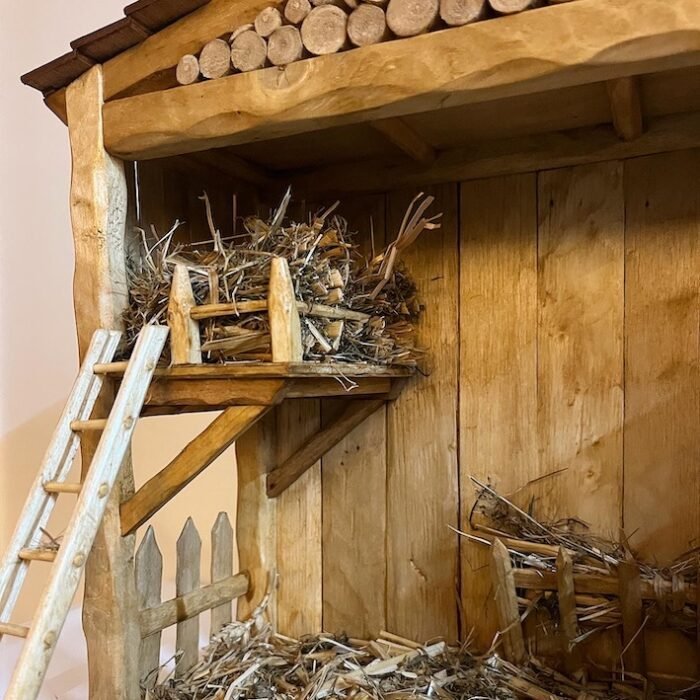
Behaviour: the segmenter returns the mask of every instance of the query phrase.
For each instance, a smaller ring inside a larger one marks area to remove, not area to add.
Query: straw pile
[[[327,311],[322,315],[306,314],[302,320],[304,359],[414,366],[419,355],[414,342],[414,325],[421,311],[414,283],[399,261],[399,254],[425,230],[439,227],[439,216],[424,216],[434,199],[420,195],[412,202],[394,241],[382,252],[366,258],[360,253],[354,232],[348,231],[347,221],[335,213],[338,203],[300,223],[284,220],[291,195],[288,191],[274,215],[267,220],[251,216],[244,221],[245,233],[224,238],[214,224],[206,193],[203,198],[211,231],[212,244],[196,248],[172,244],[179,221],[162,237],[152,228],[150,235],[141,230],[141,248],[130,256],[128,270],[130,302],[124,318],[130,348],[142,327],[148,323],[166,324],[168,301],[174,266],[179,263],[188,267],[197,304],[253,302],[267,299],[271,258],[279,256],[287,259],[298,300],[310,307],[320,305]],[[242,312],[202,322],[202,350],[209,361],[252,360],[271,360],[267,311]]]

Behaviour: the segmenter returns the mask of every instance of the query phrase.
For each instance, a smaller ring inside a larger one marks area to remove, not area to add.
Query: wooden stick
[[[384,9],[378,6],[366,3],[363,3],[349,15],[347,26],[347,31],[350,42],[354,45],[359,47],[378,43],[384,41],[388,38],[388,31]]]
[[[261,11],[257,16],[254,23],[255,30],[260,37],[267,38],[277,29],[282,26],[283,20],[281,12],[275,6],[268,6]]]
[[[187,445],[167,466],[146,482],[131,498],[122,504],[120,509],[122,534],[125,536],[133,532],[150,518],[205,469],[262,416],[267,412],[268,407],[262,406],[229,407]]]
[[[557,584],[560,620],[561,629],[568,643],[570,651],[574,641],[580,635],[576,612],[576,600],[573,573],[573,562],[571,556],[565,549],[560,547],[557,557]]]
[[[440,0],[440,17],[448,26],[461,26],[483,19],[486,14],[488,6],[487,0]]]
[[[225,580],[233,575],[233,561],[234,541],[233,530],[227,513],[221,511],[217,517],[211,532],[211,566],[210,573],[212,583]],[[211,610],[210,637],[219,632],[223,626],[232,621],[232,608],[230,600],[218,606],[213,606]]]
[[[44,483],[44,490],[48,493],[56,493],[79,494],[82,488],[82,484],[78,482],[64,482],[48,481]]]
[[[644,131],[639,79],[635,76],[630,76],[607,81],[606,86],[611,109],[613,124],[616,132],[624,141],[630,141],[639,138]]]
[[[271,261],[269,288],[268,306],[273,362],[298,362],[303,360],[303,353],[301,337],[301,329],[294,289],[289,270],[288,262],[285,258],[277,257]]]
[[[251,313],[257,313],[268,310],[268,300],[252,300],[240,302],[200,305],[193,308],[191,312],[191,317],[196,320],[202,320],[215,317],[236,316]],[[362,312],[320,304],[314,304],[310,305],[302,301],[297,301],[296,305],[301,316],[315,316],[335,320],[349,320],[363,322],[369,320],[370,316]]]
[[[155,608],[145,610],[140,613],[140,621],[141,637],[145,638],[175,624],[184,622],[212,608],[217,607],[246,594],[249,582],[247,573],[239,573],[226,579],[197,589],[189,593],[167,601]]]
[[[341,8],[329,4],[313,8],[303,22],[301,30],[301,35],[304,46],[311,54],[322,55],[335,53],[344,48],[347,42],[347,15]]]
[[[170,328],[171,361],[172,365],[191,364],[198,364],[202,362],[199,325],[190,313],[195,306],[195,301],[187,268],[180,263],[175,266],[172,280],[168,310],[168,324]]]
[[[158,607],[161,602],[161,594],[163,563],[163,558],[157,543],[154,530],[149,526],[137,550],[135,560],[135,577],[139,606],[141,610]],[[158,673],[153,671],[160,666],[160,657],[161,635],[158,631],[153,634],[141,640],[139,655],[139,676],[141,684],[148,688],[153,688],[156,684]]]
[[[181,85],[189,85],[197,82],[201,75],[199,61],[197,57],[191,54],[183,55],[178,62],[176,70],[176,80]]]
[[[199,67],[202,77],[209,79],[214,79],[226,76],[231,72],[231,49],[228,43],[221,39],[215,39],[204,45],[199,57]]]
[[[311,3],[307,0],[288,0],[285,6],[284,13],[285,19],[292,24],[296,25],[300,25],[309,13],[311,10]]]
[[[179,599],[199,589],[200,583],[201,539],[192,518],[188,517],[177,542],[176,592]],[[184,616],[180,615],[177,620],[176,641],[176,648],[182,653],[177,662],[175,670],[176,677],[182,677],[197,663],[199,654],[199,621],[197,613]]]
[[[316,434],[282,464],[270,472],[267,477],[267,495],[272,498],[279,496],[327,452],[336,445],[367,418],[384,405],[384,399],[367,400],[351,400],[348,405],[340,416],[329,426]]]
[[[387,23],[392,32],[399,37],[406,37],[413,36],[428,32],[437,22],[439,10],[439,0],[390,0],[386,14]]]
[[[231,59],[233,67],[242,72],[247,72],[264,67],[267,55],[267,46],[265,40],[254,31],[246,30],[236,36],[232,43]]]
[[[20,638],[25,638],[29,635],[30,628],[25,626],[4,622],[0,622],[0,636],[5,635],[13,636]]]
[[[643,629],[643,613],[640,572],[638,565],[631,559],[620,563],[618,567],[618,575],[620,606],[622,614],[623,632],[623,650],[622,659],[625,671],[645,675],[645,641]]]
[[[301,59],[303,54],[303,45],[299,28],[289,25],[277,28],[269,37],[267,50],[268,59],[271,64],[275,66],[282,66],[292,63]]]
[[[500,630],[503,642],[504,657],[509,661],[516,664],[522,663],[526,657],[526,652],[520,620],[514,575],[509,552],[500,540],[496,540],[492,547],[490,563],[491,578],[494,592]]]

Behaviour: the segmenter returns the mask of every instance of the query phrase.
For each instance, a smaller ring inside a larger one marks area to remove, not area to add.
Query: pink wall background
[[[69,41],[119,18],[127,0],[0,0],[0,44],[3,48],[0,75],[3,97],[0,103],[0,405],[0,552],[4,550],[76,372],[77,352],[72,303],[73,257],[69,213],[70,158],[66,128],[43,104],[39,93],[20,84],[19,75],[67,51]],[[235,460],[230,450],[152,520],[165,558],[165,579],[173,579],[175,542],[187,515],[193,515],[204,542],[202,582],[208,582],[208,532],[219,510],[228,510],[233,522],[235,503]],[[161,468],[211,419],[212,415],[149,419],[139,424],[133,448],[137,486]],[[42,697],[61,700],[85,698],[85,650],[77,608],[70,616],[48,674]],[[30,617],[48,565],[36,563],[13,621],[26,622]],[[19,644],[7,638],[0,641],[0,697],[4,692]],[[61,534],[70,510],[70,497],[63,496],[50,527],[52,534]],[[170,583],[166,583],[165,597],[172,595]],[[202,620],[203,633],[209,620]]]

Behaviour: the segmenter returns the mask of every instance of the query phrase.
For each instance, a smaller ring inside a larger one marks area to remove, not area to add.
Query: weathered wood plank
[[[571,555],[561,546],[557,558],[557,587],[560,623],[561,629],[568,646],[568,652],[572,651],[574,641],[580,634],[576,611],[576,596],[573,572],[573,561]]]
[[[145,639],[161,630],[176,624],[180,625],[197,618],[202,612],[221,606],[246,594],[249,586],[248,574],[240,573],[211,584],[194,589],[190,592],[164,602],[157,607],[142,611],[140,617],[141,634]]]
[[[386,407],[381,407],[322,457],[323,573],[323,628],[331,632],[344,632],[365,639],[375,638],[386,626]],[[357,242],[363,255],[373,257],[386,245],[386,198],[382,195],[343,199],[341,206],[350,230],[358,230]],[[343,411],[346,401],[332,399],[322,401],[322,422],[326,426]],[[355,575],[358,571],[364,572],[360,578]]]
[[[619,596],[623,631],[622,635],[623,649],[621,660],[625,673],[635,673],[645,675],[645,638],[643,630],[643,614],[640,573],[638,565],[631,559],[621,563],[618,568]]]
[[[700,28],[700,8],[694,0],[644,0],[633,4],[626,0],[587,0],[551,10],[528,13],[371,46],[339,56],[323,56],[286,66],[283,81],[277,68],[234,75],[226,78],[109,102],[105,108],[106,139],[109,151],[123,157],[150,158],[269,138],[372,119],[394,117],[446,107],[697,64],[700,55],[697,38]],[[163,129],[163,116],[168,114],[168,129]],[[139,47],[146,52],[150,39]],[[581,26],[596,28],[582,33]]]
[[[133,532],[150,518],[216,459],[237,439],[269,410],[266,406],[229,407],[187,445],[170,463],[149,480],[127,501],[121,504],[122,533],[126,535]]]
[[[102,69],[97,65],[72,84],[66,92],[67,115],[72,159],[70,202],[75,256],[74,301],[80,358],[86,351],[93,332],[98,328],[121,329],[122,313],[127,304],[127,287],[124,255],[127,207],[127,187],[123,164],[108,155],[104,147],[104,128],[102,114],[104,90]],[[85,593],[83,605],[83,622],[88,648],[89,694],[94,697],[138,697],[138,648],[138,606],[133,571],[134,538],[121,538],[119,511],[120,500],[133,494],[133,474],[130,455],[126,456],[85,568]],[[96,448],[95,436],[85,436],[82,440],[83,477]],[[101,404],[95,408],[95,415],[106,416],[110,396],[105,393]]]
[[[499,630],[502,640],[504,657],[509,661],[516,664],[524,662],[526,653],[519,613],[517,596],[510,555],[504,544],[497,539],[491,548],[490,571],[499,624]]]
[[[233,575],[233,530],[227,513],[221,512],[217,517],[211,532],[211,582],[216,583]],[[220,631],[223,626],[231,622],[232,618],[232,604],[228,602],[211,609],[210,637]]]
[[[200,586],[201,539],[192,519],[188,518],[177,541],[176,595],[180,599],[190,593],[197,590]],[[176,676],[181,677],[199,661],[199,615],[195,614],[177,622],[176,641],[176,648],[181,654],[176,664]]]
[[[700,198],[696,184],[700,179],[700,152],[696,150],[629,161],[625,165],[626,210],[625,363],[625,462],[624,525],[638,554],[664,564],[695,545],[700,531],[699,473],[700,435],[697,418],[700,413],[700,372],[698,272],[700,265]],[[646,631],[647,671],[695,675],[698,671],[695,644],[675,632]]]
[[[328,451],[342,440],[347,437],[350,432],[384,405],[384,399],[373,399],[375,400],[349,402],[343,411],[334,421],[314,435],[280,465],[267,475],[267,496],[273,498],[277,497],[299,479],[305,472],[322,458]]]
[[[635,75],[611,80],[606,84],[612,115],[614,127],[619,137],[627,141],[633,140],[642,135],[644,129],[639,80]]]
[[[456,597],[455,593],[458,574],[458,541],[447,526],[458,522],[457,408],[458,350],[456,332],[458,327],[457,250],[457,185],[449,185],[426,191],[436,197],[430,212],[443,212],[442,229],[426,232],[401,256],[419,288],[425,309],[417,329],[417,345],[426,349],[429,375],[407,386],[398,399],[387,406],[387,625],[389,630],[408,638],[423,641],[439,635],[451,640],[458,636]],[[398,231],[406,206],[416,193],[412,192],[389,197],[387,235],[388,240]]]
[[[271,260],[268,302],[268,308],[273,362],[301,362],[303,358],[299,313],[297,308],[294,287],[292,282],[288,263],[285,258],[277,257]]]
[[[461,184],[460,230],[460,327],[468,331],[460,333],[460,475],[462,528],[466,530],[475,495],[470,475],[484,482],[489,480],[503,493],[513,492],[538,475],[536,434],[537,382],[537,258],[536,175],[520,175]],[[489,552],[463,538],[461,542],[461,565],[462,637],[473,634],[476,647],[485,652],[489,648],[498,629],[493,592],[488,571]]]
[[[135,575],[139,606],[142,611],[146,609],[158,606],[161,602],[161,591],[163,567],[163,557],[157,544],[153,528],[149,526],[137,550],[135,560]],[[145,688],[153,688],[158,678],[157,670],[160,665],[161,634],[157,632],[147,637],[142,639],[139,654],[140,664],[139,681]]]
[[[322,631],[322,514],[321,467],[319,461],[306,471],[302,477],[276,499],[277,507],[276,519],[277,533],[277,570],[280,576],[277,598],[278,629],[284,634],[293,636]],[[276,423],[276,455],[278,462],[287,459],[307,440],[320,429],[320,401],[312,399],[286,402],[277,408]]]
[[[170,331],[171,363],[175,365],[190,364],[197,364],[202,362],[201,346],[199,324],[189,316],[196,304],[187,267],[182,264],[176,264],[174,271],[171,286],[170,297],[167,314]]]

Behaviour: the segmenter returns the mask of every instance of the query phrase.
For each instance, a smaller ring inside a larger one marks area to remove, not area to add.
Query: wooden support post
[[[526,652],[519,614],[517,597],[510,554],[505,546],[500,540],[496,539],[492,546],[490,563],[491,577],[496,604],[500,631],[503,641],[503,654],[507,661],[517,664],[522,663],[526,657]]]
[[[278,256],[271,261],[268,302],[273,362],[298,362],[303,360],[303,354],[301,338],[301,329],[294,288],[291,278],[287,260]]]
[[[161,594],[163,559],[157,544],[153,528],[149,527],[141,542],[136,554],[135,566],[136,586],[141,610],[157,607],[161,602]],[[157,680],[157,670],[160,665],[160,656],[161,636],[160,632],[156,632],[142,639],[139,653],[140,663],[140,669],[139,678],[142,685],[149,689],[153,688]]]
[[[618,571],[619,597],[622,616],[623,632],[623,650],[622,659],[625,671],[645,675],[645,643],[643,626],[643,614],[640,573],[638,566],[631,558],[619,564]]]
[[[612,114],[613,124],[616,132],[620,138],[626,141],[630,141],[640,137],[644,131],[643,122],[643,116],[638,78],[633,76],[609,80],[606,84]]]
[[[316,434],[281,465],[267,475],[267,495],[271,498],[277,497],[296,481],[301,475],[366,419],[384,405],[385,401],[381,399],[373,400],[351,400],[343,412],[333,423]]]
[[[104,148],[103,110],[104,96],[102,67],[96,65],[70,85],[65,93],[72,161],[72,171],[70,199],[75,255],[74,298],[80,357],[86,352],[93,333],[97,328],[120,329],[127,298],[125,251],[127,188],[123,164],[109,155]],[[83,622],[88,648],[89,697],[139,699],[139,641],[138,608],[133,569],[134,538],[121,538],[119,502],[133,493],[133,475],[130,454],[127,454],[86,565]],[[95,434],[86,434],[82,440],[83,472],[89,465],[97,443]],[[95,408],[106,415],[106,403]],[[109,402],[108,390],[102,401]]]
[[[270,409],[266,406],[229,407],[220,415],[201,433],[188,444],[168,465],[149,480],[127,501],[121,505],[121,526],[123,535],[127,535],[134,532],[207,467],[226,449]]]
[[[567,642],[568,650],[571,651],[575,640],[579,635],[579,630],[576,612],[576,603],[573,572],[573,564],[571,555],[561,546],[557,556],[557,584],[560,620],[560,627]]]
[[[200,585],[201,539],[192,519],[188,517],[177,543],[176,592],[179,599],[198,590]],[[176,677],[182,677],[199,661],[199,618],[197,613],[190,616],[179,616],[177,625],[176,638],[176,650],[183,652],[176,664]]]
[[[198,364],[202,362],[199,323],[191,317],[191,311],[196,306],[188,271],[185,265],[176,264],[173,276],[168,309],[168,324],[170,328],[171,360],[172,365],[191,364]]]
[[[388,118],[371,122],[370,125],[413,160],[428,167],[435,161],[436,153],[432,146],[428,143],[403,120],[399,118]]]
[[[233,573],[233,530],[228,515],[224,512],[220,512],[211,531],[211,582],[215,583],[229,578]],[[223,626],[231,622],[232,618],[232,609],[230,601],[211,609],[210,637],[219,632]]]

